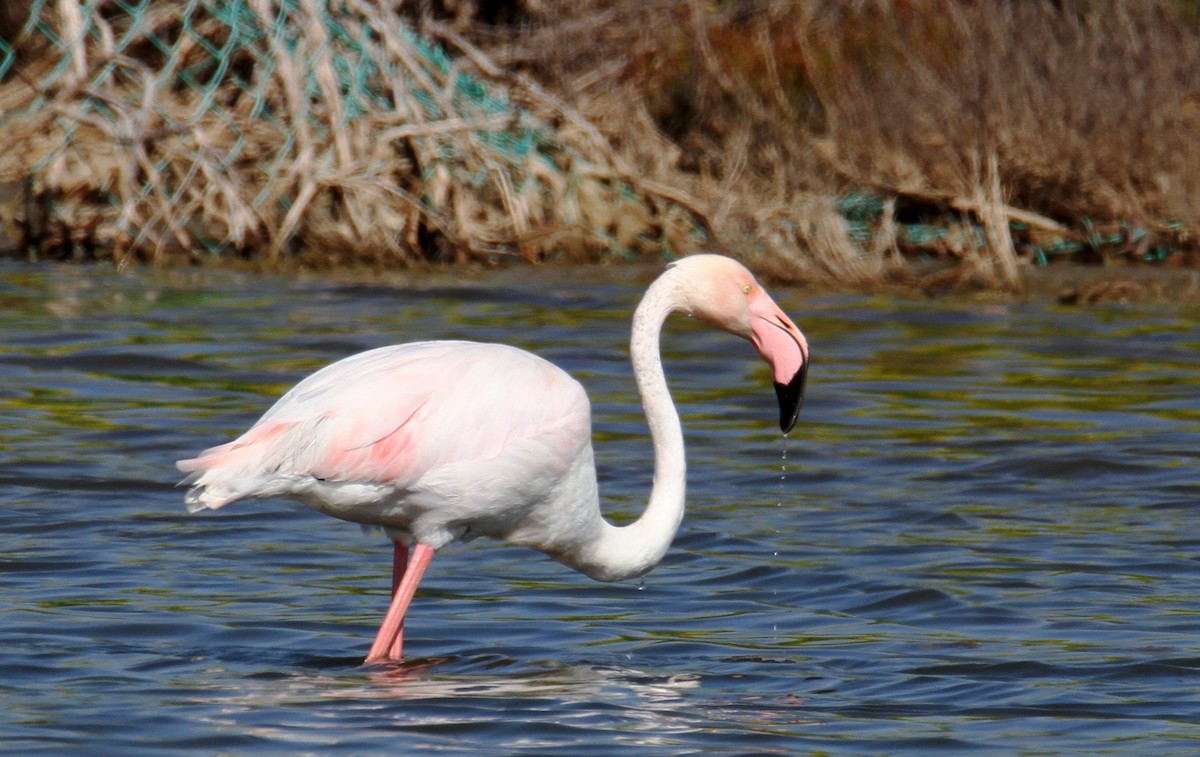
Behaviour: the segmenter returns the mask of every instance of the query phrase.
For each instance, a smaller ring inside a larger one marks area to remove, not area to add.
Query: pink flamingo
[[[665,380],[659,350],[660,328],[669,314],[677,310],[751,341],[772,370],[785,434],[792,428],[800,408],[809,360],[806,338],[740,263],[718,255],[693,255],[670,266],[648,289],[634,315],[630,350],[636,382],[647,418],[655,456],[653,487],[644,514],[630,526],[614,527],[601,516],[591,440],[590,406],[583,387],[555,365],[514,347],[458,341],[421,342],[374,349],[331,364],[295,385],[241,437],[176,464],[192,487],[185,497],[189,510],[216,509],[242,498],[289,496],[335,518],[383,528],[394,544],[392,601],[365,662],[401,659],[405,612],[434,553],[452,542],[487,535],[535,549],[596,580],[613,581],[644,575],[662,559],[678,528],[684,511],[686,469],[682,429]]]

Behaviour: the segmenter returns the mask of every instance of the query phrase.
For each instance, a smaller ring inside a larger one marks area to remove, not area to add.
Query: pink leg
[[[394,600],[407,570],[409,555],[408,546],[398,541],[394,541],[393,570],[392,578],[391,595]],[[400,625],[389,648],[387,659],[398,660],[402,658],[402,652],[404,628],[403,618],[402,616]]]
[[[403,623],[405,614],[420,581],[435,553],[433,549],[417,542],[414,546],[406,570],[399,569],[404,563],[404,557],[408,550],[402,545],[396,544],[394,551],[394,565],[393,578],[394,592],[391,604],[365,662],[369,664],[389,660],[398,660],[401,656]]]
[[[393,563],[392,586],[392,594],[394,595],[398,589],[402,579],[406,571],[408,559],[408,546],[397,541],[393,543],[394,548]]]

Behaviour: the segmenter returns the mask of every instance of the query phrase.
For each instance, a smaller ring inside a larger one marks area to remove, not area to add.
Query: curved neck
[[[652,569],[664,556],[677,531],[683,517],[686,485],[686,466],[683,435],[679,417],[668,390],[660,354],[660,336],[662,325],[670,313],[682,307],[681,294],[670,270],[651,285],[634,314],[630,349],[634,376],[645,413],[654,450],[654,480],[648,504],[642,516],[634,523],[620,528],[602,520],[598,534],[585,549],[577,568],[592,578],[613,581],[640,576]]]

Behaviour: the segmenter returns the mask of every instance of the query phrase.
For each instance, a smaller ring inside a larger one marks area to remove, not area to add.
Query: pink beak
[[[749,312],[751,319],[751,339],[761,356],[771,366],[780,409],[780,426],[784,433],[789,432],[794,425],[802,404],[809,362],[807,342],[801,331],[764,291],[760,291],[749,303]]]

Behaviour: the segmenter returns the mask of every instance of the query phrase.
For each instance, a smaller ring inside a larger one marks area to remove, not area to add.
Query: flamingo
[[[809,360],[806,338],[742,264],[723,256],[703,253],[672,263],[648,288],[633,317],[630,352],[637,386],[646,415],[654,452],[654,479],[647,507],[638,521],[618,528],[602,518],[592,446],[590,405],[583,387],[558,366],[512,346],[461,341],[429,341],[381,347],[347,357],[312,374],[286,393],[242,436],[177,463],[191,487],[185,498],[189,511],[214,510],[241,499],[286,496],[336,518],[382,529],[393,542],[392,601],[364,663],[369,664],[402,659],[404,615],[435,552],[451,543],[486,535],[532,548],[598,581],[615,581],[642,576],[661,561],[677,531],[684,512],[686,468],[682,428],[666,384],[659,348],[660,329],[670,313],[679,311],[751,341],[772,371],[784,434],[792,429],[802,402]]]

